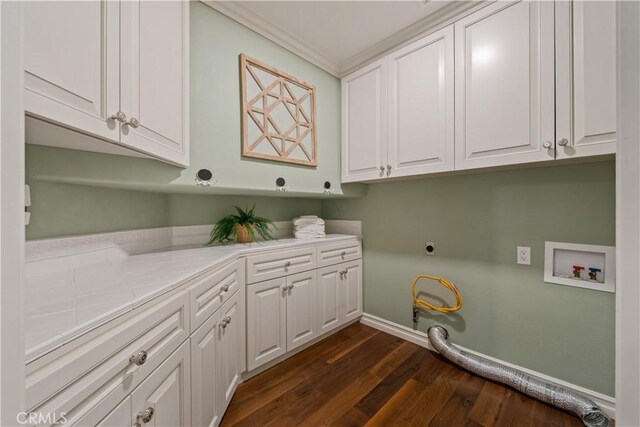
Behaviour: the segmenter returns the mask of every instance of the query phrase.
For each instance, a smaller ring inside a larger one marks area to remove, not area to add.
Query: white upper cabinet
[[[54,121],[71,128],[87,132],[117,142],[120,137],[120,127],[108,118],[119,110],[120,69],[119,60],[119,4],[115,2],[84,1],[80,2],[24,2],[24,27],[25,107],[32,115]]]
[[[146,1],[126,1],[121,3],[121,109],[127,116],[131,125],[122,127],[122,143],[148,153],[153,153],[176,164],[188,163],[188,137],[189,47],[189,2],[165,1],[158,2]]]
[[[388,150],[387,176],[405,176],[454,170],[454,56],[453,27],[451,26],[421,39],[389,55],[389,82],[388,89],[389,101]]]
[[[25,110],[31,116],[105,140],[158,159],[182,166],[189,165],[188,101],[189,97],[189,2],[105,1],[57,2],[26,2],[24,17]],[[128,150],[111,148],[90,138],[71,138],[60,133],[31,130],[31,126],[44,126],[42,121],[28,120],[27,134],[33,136],[34,143],[86,150],[136,155]]]
[[[564,158],[615,153],[616,129],[616,3],[609,1],[556,1],[556,107],[557,111],[556,134],[556,158]]]
[[[455,139],[456,169],[465,169],[550,160],[554,159],[554,8],[554,2],[523,1],[519,2],[496,2],[462,19],[455,24],[456,54],[455,108],[456,132]]]
[[[383,58],[342,79],[342,182],[363,181],[382,178],[386,175],[387,155],[387,58]]]

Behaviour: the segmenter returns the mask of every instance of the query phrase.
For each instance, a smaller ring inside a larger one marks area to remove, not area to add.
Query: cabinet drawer
[[[361,241],[350,241],[348,242],[343,242],[321,246],[317,248],[317,253],[318,267],[323,267],[336,264],[347,261],[350,261],[362,258]]]
[[[248,257],[247,262],[247,283],[253,283],[271,279],[310,270],[316,268],[316,249],[313,247],[304,248],[274,252]]]
[[[86,413],[105,397],[110,395],[112,399],[122,399],[189,337],[189,293],[184,291],[138,313],[133,313],[131,317],[38,369],[28,375],[26,379],[26,406],[42,413],[67,413],[67,418],[77,418]],[[130,361],[130,356],[146,350],[146,361],[140,365]],[[113,390],[119,390],[114,395],[110,394]]]
[[[240,286],[244,286],[244,260],[239,260],[233,262],[214,273],[203,279],[189,288],[191,314],[190,312],[191,320],[190,324],[192,332],[202,325],[212,314],[238,290]]]

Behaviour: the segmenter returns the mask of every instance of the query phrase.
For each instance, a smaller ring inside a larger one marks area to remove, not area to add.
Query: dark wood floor
[[[356,323],[240,385],[222,422],[222,426],[365,426],[519,426],[582,426],[578,418],[504,387],[468,373],[426,349],[372,328]]]

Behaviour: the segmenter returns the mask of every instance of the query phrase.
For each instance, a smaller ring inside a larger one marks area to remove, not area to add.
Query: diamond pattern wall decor
[[[316,90],[314,86],[243,54],[240,57],[241,68],[243,152],[244,156],[312,166],[317,166],[316,117]]]

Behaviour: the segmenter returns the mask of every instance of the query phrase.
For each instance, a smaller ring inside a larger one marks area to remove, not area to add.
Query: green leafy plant
[[[255,204],[250,210],[246,208],[244,210],[234,205],[238,215],[229,215],[221,219],[216,225],[212,231],[210,236],[211,238],[207,245],[211,245],[216,242],[225,243],[237,241],[246,242],[247,234],[249,241],[254,241],[257,233],[266,240],[273,239],[270,228],[273,224],[270,220],[255,215]],[[241,235],[246,233],[246,236]]]

